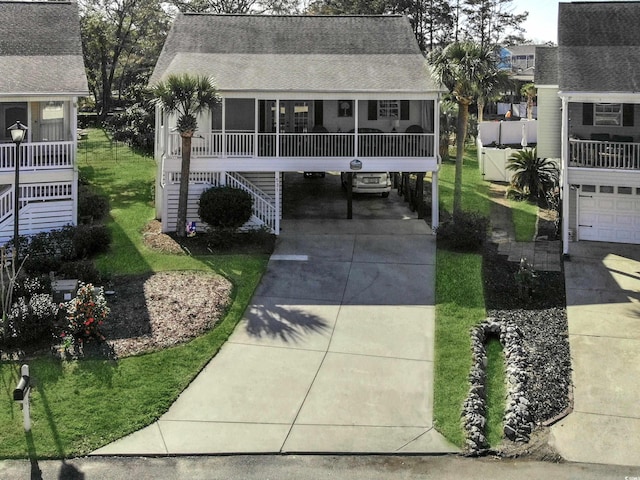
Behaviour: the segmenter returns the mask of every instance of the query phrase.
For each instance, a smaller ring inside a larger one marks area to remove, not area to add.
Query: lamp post
[[[21,161],[21,154],[20,145],[24,139],[26,132],[28,128],[18,121],[7,129],[11,132],[12,140],[16,146],[15,165],[14,196],[14,244],[15,260],[17,261],[18,257],[19,243],[19,210],[20,206],[19,179],[19,173]]]

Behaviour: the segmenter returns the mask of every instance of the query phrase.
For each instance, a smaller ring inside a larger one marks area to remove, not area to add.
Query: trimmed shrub
[[[65,263],[93,256],[107,251],[111,242],[111,232],[104,224],[89,225],[67,226],[61,229],[37,234],[31,237],[28,244],[21,245],[21,256],[25,256],[24,267],[25,271],[32,275],[47,274],[59,271]]]
[[[200,197],[198,212],[199,217],[210,226],[215,228],[236,229],[242,226],[251,218],[253,201],[250,195],[243,190],[230,187],[213,187],[203,192]]]
[[[483,244],[487,237],[489,225],[489,221],[488,217],[483,216],[477,212],[461,212],[455,214],[448,220],[442,222],[438,227],[436,232],[438,241],[442,246],[451,250],[472,252],[478,250]]]
[[[73,237],[74,259],[80,259],[89,258],[101,253],[106,252],[109,248],[111,241],[111,231],[104,225],[99,224],[95,225],[78,225],[75,229],[75,233]]]
[[[97,269],[92,260],[77,260],[79,261],[65,262],[57,272],[60,277],[65,278],[77,279],[84,283],[99,284],[103,284],[103,276]]]
[[[67,226],[62,229],[39,233],[30,238],[28,245],[21,246],[21,256],[25,256],[24,269],[30,273],[35,275],[40,274],[47,274],[52,271],[57,271],[63,262],[72,260],[75,256],[73,241],[75,231],[75,227]]]
[[[78,219],[91,218],[94,220],[101,220],[105,218],[109,212],[109,201],[107,197],[96,193],[91,190],[91,188],[85,185],[80,185],[78,197]]]

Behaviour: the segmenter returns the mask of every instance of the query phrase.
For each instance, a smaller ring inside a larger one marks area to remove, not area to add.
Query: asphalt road
[[[420,479],[457,480],[471,479],[512,480],[516,479],[593,480],[609,479],[624,480],[640,480],[640,467],[630,467],[572,463],[550,463],[520,460],[508,460],[493,458],[467,458],[455,456],[285,456],[256,456],[178,457],[163,458],[111,457],[99,458],[95,457],[75,459],[64,461],[55,460],[30,462],[13,460],[0,462],[0,480],[42,479],[47,480],[131,480],[199,479],[208,480],[319,480],[330,479],[369,480],[396,479],[407,480]]]

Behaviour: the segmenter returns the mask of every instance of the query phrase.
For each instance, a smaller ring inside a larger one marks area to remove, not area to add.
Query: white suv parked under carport
[[[391,189],[392,182],[390,172],[354,172],[352,180],[352,191],[355,193],[370,193],[381,194],[384,198],[388,197]],[[346,189],[347,185],[347,172],[341,172],[341,177],[342,187]]]

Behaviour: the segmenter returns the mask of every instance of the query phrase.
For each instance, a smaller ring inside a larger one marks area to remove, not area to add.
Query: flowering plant
[[[66,309],[66,322],[61,335],[66,347],[75,340],[81,344],[92,340],[103,341],[106,339],[100,330],[110,311],[107,304],[102,287],[95,288],[91,283],[87,284],[81,283],[75,298],[61,305],[61,309]]]

